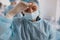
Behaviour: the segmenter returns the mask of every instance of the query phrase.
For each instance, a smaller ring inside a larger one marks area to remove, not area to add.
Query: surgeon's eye
[[[34,11],[38,10],[37,9],[37,6],[33,6],[32,9]]]

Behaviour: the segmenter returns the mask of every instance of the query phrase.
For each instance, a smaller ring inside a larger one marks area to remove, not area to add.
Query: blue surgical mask
[[[30,13],[25,13],[24,11],[25,16],[23,17],[28,20],[32,20],[36,19],[39,14],[38,11],[37,11]]]

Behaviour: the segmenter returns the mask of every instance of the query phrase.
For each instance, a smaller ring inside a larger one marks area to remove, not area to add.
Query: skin
[[[24,2],[19,2],[16,6],[15,8],[8,12],[6,16],[5,17],[9,19],[12,19],[18,12],[22,12],[24,10],[28,7]]]
[[[14,16],[19,12],[26,11],[24,12],[29,12],[29,13],[33,12],[37,10],[37,5],[36,5],[33,3],[28,3],[28,5],[24,3],[26,2],[19,2],[16,6],[15,8],[8,12],[6,16],[5,17],[9,19],[13,19]]]
[[[31,2],[32,3],[28,3],[29,5],[27,9],[25,10],[24,11],[24,12],[29,13],[35,12],[37,9],[37,5],[35,5],[35,4]]]
[[[14,2],[11,2],[11,5],[16,5],[18,3]]]
[[[26,13],[30,13],[31,14],[33,12],[37,11],[38,7],[35,3],[32,2],[28,3],[29,4],[27,9],[23,11]],[[36,22],[36,19],[32,19],[32,22]]]

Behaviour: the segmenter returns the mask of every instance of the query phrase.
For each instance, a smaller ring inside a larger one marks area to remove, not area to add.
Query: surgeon
[[[12,37],[11,37],[11,40],[55,40],[55,31],[52,26],[49,22],[39,17],[39,12],[38,12],[38,4],[34,2],[29,2],[28,4],[29,4],[26,10],[23,11],[24,16],[20,19],[20,18],[15,19],[13,22],[12,25],[14,27],[14,30],[13,31],[14,33],[13,34],[15,34],[13,35],[14,37],[13,37],[14,39],[12,39]],[[16,38],[14,38],[16,36]],[[18,38],[17,38],[18,37]]]
[[[47,21],[42,19],[42,18],[39,17],[39,14],[37,10],[38,10],[38,7],[36,3],[34,3],[33,2],[32,3],[30,2],[28,3],[28,5],[25,4],[20,2],[18,5],[6,15],[7,19],[4,20],[4,17],[2,17],[0,19],[1,22],[0,22],[0,27],[3,27],[0,31],[3,30],[4,27],[8,28],[5,31],[0,32],[0,34],[1,35],[0,38],[1,40],[55,40],[55,31],[49,22]],[[21,12],[22,10],[23,14],[24,14],[23,18],[15,18],[15,20],[13,21],[13,24],[12,21],[9,20],[12,20],[13,18],[18,12]],[[14,30],[12,29],[9,30],[10,26],[14,26]],[[12,32],[9,34],[10,31]],[[10,35],[13,34],[13,35]],[[6,21],[6,20],[8,20]],[[7,23],[9,23],[7,24]],[[12,25],[11,25],[12,24]],[[4,34],[3,34],[4,33]]]

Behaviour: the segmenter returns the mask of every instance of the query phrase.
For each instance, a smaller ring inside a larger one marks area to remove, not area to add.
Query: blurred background
[[[54,27],[55,29],[56,27],[57,32],[56,30],[56,34],[57,40],[60,40],[60,0],[40,0],[40,17],[44,19],[49,21],[50,22],[51,22]],[[10,4],[9,0],[0,0],[0,1],[3,5],[4,8],[9,5],[10,5]],[[20,1],[21,0],[18,0],[17,3]]]

